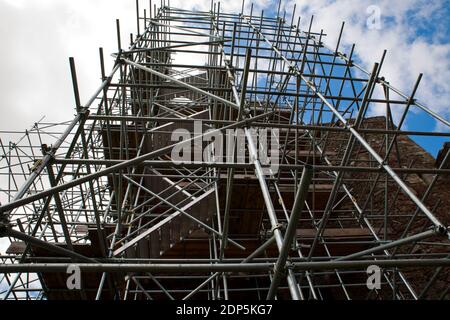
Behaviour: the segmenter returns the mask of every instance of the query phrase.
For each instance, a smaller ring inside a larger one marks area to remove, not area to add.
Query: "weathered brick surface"
[[[384,237],[383,218],[387,198],[388,217],[387,240],[399,239],[403,233],[417,207],[406,194],[399,190],[398,186],[390,177],[387,181],[387,193],[385,192],[386,174],[381,174],[372,196],[367,203],[365,214],[377,231],[380,238]],[[396,168],[402,167],[423,168],[435,168],[436,160],[427,152],[407,136],[401,134],[397,139],[397,144],[393,149],[388,160],[390,166]],[[445,226],[450,225],[450,176],[440,176],[425,202],[426,205]],[[376,180],[377,173],[346,173],[344,182],[351,190],[359,205],[363,206],[366,202],[373,183],[366,181],[352,181],[355,179]],[[448,239],[436,237],[426,240],[426,242],[440,242],[444,245],[432,245],[422,244],[414,246],[408,245],[400,247],[396,253],[400,254],[415,253],[450,253]],[[434,272],[435,268],[409,268],[402,271],[417,293],[421,291]],[[422,198],[434,176],[427,174],[410,174],[401,176],[408,186],[418,198]],[[349,165],[361,167],[371,166],[376,168],[378,165],[365,149],[357,142],[354,147]],[[328,136],[326,144],[327,150],[335,151],[340,155],[337,159],[342,159],[349,135],[342,133],[333,133]],[[436,282],[430,290],[426,298],[439,298],[444,290],[450,283],[450,268],[444,268]],[[385,134],[365,134],[364,136],[374,150],[384,158],[386,150]],[[432,226],[427,217],[420,212],[412,222],[407,235],[412,235],[425,230]],[[385,117],[376,117],[364,120],[362,127],[373,129],[386,129]],[[354,208],[348,200],[342,207],[347,208]],[[333,164],[340,165],[339,160]]]

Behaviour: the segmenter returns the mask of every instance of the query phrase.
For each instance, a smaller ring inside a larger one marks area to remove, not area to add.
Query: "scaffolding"
[[[136,0],[137,32],[127,50],[123,48],[119,23],[117,19],[118,49],[112,71],[106,74],[103,52],[100,48],[101,85],[84,106],[80,100],[74,59],[70,58],[76,110],[75,119],[61,123],[47,123],[42,120],[23,133],[2,131],[0,169],[1,178],[0,235],[7,252],[0,252],[0,298],[5,300],[64,299],[106,299],[129,300],[158,299],[295,299],[448,299],[450,261],[448,147],[441,151],[438,162],[410,150],[421,150],[409,137],[448,138],[450,122],[414,98],[421,79],[420,75],[410,95],[403,93],[381,76],[386,51],[371,70],[365,70],[354,57],[355,45],[343,53],[340,45],[344,23],[335,47],[327,45],[325,32],[315,30],[312,17],[303,31],[295,12],[256,13],[253,7],[238,14],[222,12],[219,2],[211,2],[210,12],[179,10],[164,1],[159,9],[151,3],[143,11]],[[408,115],[435,120],[442,131],[409,131],[405,129]],[[69,289],[66,282],[72,267],[81,270],[81,289]],[[380,268],[380,283],[368,288],[368,268]],[[219,150],[232,151],[222,158]],[[369,116],[378,110],[378,117]],[[182,161],[173,158],[182,155]]]

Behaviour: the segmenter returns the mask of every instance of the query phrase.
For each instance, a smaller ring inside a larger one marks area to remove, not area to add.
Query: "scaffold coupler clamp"
[[[8,234],[8,230],[11,229],[11,225],[9,220],[6,215],[2,214],[0,214],[0,238],[6,237]]]
[[[287,260],[285,264],[285,268],[284,272],[287,272],[289,270],[294,270],[295,266],[295,265],[292,261],[288,260]]]
[[[88,107],[82,107],[78,112],[79,116],[80,114],[81,120],[86,120],[90,113],[90,111]]]
[[[279,273],[283,276],[286,276],[288,269],[288,261],[286,261],[285,265],[280,267],[281,268],[277,268],[277,263],[274,264],[273,270],[274,274]]]
[[[43,155],[46,156],[48,155],[49,156],[53,159],[55,155],[54,152],[54,151],[52,147],[48,147],[48,145],[46,144],[42,144],[41,146],[41,150]]]
[[[443,225],[440,225],[435,227],[436,233],[443,236],[447,236],[450,240],[450,232],[449,227],[447,227]]]
[[[271,233],[274,234],[275,230],[279,229],[283,229],[284,227],[284,225],[279,223],[278,224],[274,226],[271,230]]]

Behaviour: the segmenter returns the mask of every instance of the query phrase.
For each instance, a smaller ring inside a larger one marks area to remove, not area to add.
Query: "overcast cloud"
[[[68,56],[75,56],[82,98],[84,102],[100,84],[98,56],[98,47],[103,46],[111,67],[112,60],[108,55],[116,50],[115,18],[120,18],[123,42],[127,43],[130,33],[136,30],[134,0],[0,0],[0,37],[3,49],[0,55],[0,111],[0,129],[15,130],[28,128],[44,114],[49,121],[69,120],[74,112],[72,90],[68,62]],[[449,1],[404,0],[400,1],[378,0],[371,1],[337,0],[296,1],[283,1],[283,7],[290,16],[295,2],[302,19],[301,26],[306,27],[311,15],[315,15],[315,30],[323,29],[328,35],[327,44],[334,46],[341,22],[347,21],[342,44],[346,47],[356,42],[358,56],[369,70],[375,61],[379,60],[384,49],[389,51],[382,73],[396,86],[409,93],[420,71],[425,74],[418,95],[430,107],[448,116],[449,112],[448,103],[450,96],[450,55],[448,9]],[[380,30],[369,30],[366,26],[367,15],[366,10],[372,3],[380,7],[383,20]],[[170,5],[183,8],[209,10],[210,0],[172,1]],[[241,1],[222,1],[221,5],[225,10],[239,12]],[[254,11],[258,12],[262,9],[271,10],[276,7],[275,1],[258,1]],[[141,0],[141,8],[148,7],[148,1]],[[249,9],[250,2],[246,1],[246,8]]]

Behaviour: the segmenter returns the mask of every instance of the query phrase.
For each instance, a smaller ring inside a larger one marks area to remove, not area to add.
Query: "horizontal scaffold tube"
[[[192,143],[193,141],[200,140],[207,136],[212,136],[219,132],[223,132],[228,129],[233,129],[247,126],[254,121],[257,121],[274,113],[272,112],[268,112],[249,119],[246,119],[224,127],[206,133],[159,149],[132,159],[126,160],[104,169],[51,188],[46,189],[46,190],[15,201],[10,202],[0,207],[0,215],[8,210],[12,210],[21,206],[46,197],[55,193],[69,189],[102,176],[106,176],[110,174],[119,172],[120,170],[139,165],[144,161],[152,159],[171,151],[173,147],[185,145]]]
[[[160,272],[169,273],[175,273],[179,272],[186,273],[211,272],[245,272],[266,271],[274,267],[274,263],[243,263],[191,264],[158,264],[98,263],[31,263],[29,264],[6,264],[0,266],[0,273],[10,273],[19,272],[28,273],[42,272],[46,273],[57,272],[65,272],[69,266],[75,266],[79,267],[81,272],[149,272],[156,273]],[[286,267],[295,271],[339,269],[360,269],[375,265],[381,268],[400,267],[406,268],[423,267],[446,267],[450,266],[450,259],[399,259],[397,260],[386,260],[370,261],[366,260],[344,261],[311,262],[297,263],[291,263]]]
[[[224,168],[247,169],[252,169],[254,164],[248,163],[218,162],[201,162],[197,161],[177,163],[170,160],[147,160],[141,162],[141,165],[147,166],[158,167],[189,168],[187,169],[200,168]],[[375,173],[385,171],[379,167],[364,167],[342,166],[318,165],[311,165],[312,168],[317,171],[336,171],[359,172],[364,172]],[[69,164],[78,165],[82,164],[99,165],[109,165],[120,164],[126,160],[121,160],[85,159],[68,159],[56,158],[54,161],[55,164]],[[431,174],[450,175],[450,169],[438,169],[416,168],[392,168],[392,170],[398,173],[411,174]],[[306,166],[304,165],[278,164],[279,169],[288,170],[301,170]],[[320,157],[320,154],[315,153],[315,157]],[[313,157],[314,153],[311,152],[310,157]],[[263,168],[269,166],[262,165]]]

